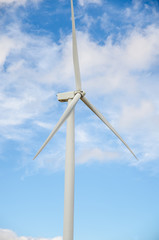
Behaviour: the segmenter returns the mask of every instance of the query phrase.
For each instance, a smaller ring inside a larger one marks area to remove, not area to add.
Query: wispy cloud
[[[101,163],[111,161],[115,159],[119,158],[119,154],[115,152],[105,151],[104,151],[99,148],[92,148],[94,149],[90,148],[92,149],[85,149],[85,150],[81,152],[83,153],[79,155],[77,159],[77,163],[80,164],[87,164],[98,161]]]
[[[6,5],[13,4],[20,5],[24,5],[25,4],[27,0],[0,0],[0,5]]]
[[[100,4],[101,5],[102,4],[102,0],[78,0],[80,5],[83,6],[87,4],[91,4],[89,3],[94,4]]]
[[[11,5],[17,7],[21,5],[23,5],[23,6],[28,2],[36,3],[36,4],[41,1],[43,0],[0,0],[0,7],[5,7],[3,6]]]
[[[17,236],[17,234],[11,230],[5,229],[0,229],[0,239],[3,240],[62,240],[62,237],[58,236],[60,237],[48,238],[37,238],[31,237],[21,236]]]
[[[56,54],[57,47],[49,43],[49,39],[39,38],[23,33],[17,25],[10,26],[5,33],[3,31],[1,34],[0,44],[2,49],[3,49],[1,59],[1,82],[2,80],[0,98],[1,114],[0,127],[3,128],[3,133],[6,125],[8,130],[9,126],[19,126],[23,124],[28,120],[34,119],[35,117],[40,115],[53,105],[49,99],[53,99],[54,94],[54,90],[49,90],[49,85],[44,85],[45,75],[49,74],[49,70],[46,74],[46,69],[51,67],[45,64],[45,60],[44,58],[49,58],[49,51]],[[49,59],[47,59],[46,62],[49,62]],[[45,106],[47,107],[45,111]]]

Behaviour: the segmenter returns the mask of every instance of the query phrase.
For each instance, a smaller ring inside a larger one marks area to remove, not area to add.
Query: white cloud
[[[52,130],[53,126],[53,124],[40,121],[35,121],[34,123],[43,128],[47,129]]]
[[[129,65],[128,67],[133,70],[144,70],[144,69],[148,70],[152,65],[158,61],[159,53],[159,45],[158,41],[159,35],[159,28],[153,25],[152,25],[147,27],[147,28],[143,30],[139,29],[138,31],[133,31],[130,36],[126,39],[124,45],[125,43],[126,57],[124,63],[125,65]]]
[[[76,140],[79,145],[79,143],[83,144],[87,143],[91,141],[90,137],[84,128],[86,128],[86,125],[85,127],[80,125],[81,126],[76,126]]]
[[[136,8],[136,10],[140,8],[142,5],[142,0],[132,0],[133,6],[135,10]]]
[[[141,0],[133,0],[131,5],[125,9],[124,10],[121,17],[126,17],[124,20],[126,24],[127,24],[129,28],[132,27],[132,23],[136,26],[143,26],[143,27],[148,24],[155,23],[157,23],[159,18],[157,6],[156,1],[150,1],[146,3],[145,1]]]
[[[30,237],[20,236],[20,237],[16,235],[16,233],[10,230],[6,229],[0,229],[0,239],[3,240],[62,240],[62,237],[48,238],[38,238]]]
[[[90,3],[95,4],[102,4],[102,0],[79,0],[79,4],[82,6],[83,6]]]
[[[121,127],[126,130],[127,129],[131,129],[137,127],[138,130],[138,125],[142,126],[142,128],[145,128],[145,124],[155,115],[155,109],[153,104],[152,103],[152,102],[145,100],[144,100],[136,106],[126,105],[126,103],[123,107],[121,114],[119,123],[120,127]]]
[[[85,149],[85,150],[81,152],[83,153],[79,155],[77,159],[77,163],[80,164],[91,163],[95,161],[102,162],[100,163],[105,162],[106,162],[117,159],[118,158],[119,160],[119,154],[115,152],[109,151],[104,151],[99,148],[94,148],[92,149]]]
[[[17,6],[24,5],[28,2],[30,1],[28,0],[0,0],[0,7],[3,6],[12,5]],[[42,0],[29,0],[32,1],[33,3],[37,3]]]
[[[48,110],[49,107],[53,106],[53,104],[50,100],[55,96],[53,88],[49,90],[49,85],[43,87],[43,83],[47,77],[46,76],[46,68],[50,69],[50,66],[45,64],[45,59],[52,55],[56,55],[56,51],[58,48],[58,46],[50,44],[48,39],[41,38],[34,36],[30,36],[26,34],[21,32],[20,28],[14,25],[14,26],[9,27],[5,34],[1,31],[0,45],[2,49],[2,54],[0,58],[1,68],[0,104],[1,112],[0,126],[2,134],[6,135],[5,134],[5,127],[8,135],[9,127],[15,126],[19,126],[23,124],[28,120],[34,119],[35,117],[40,115],[44,112]],[[50,62],[47,58],[46,62]],[[49,72],[47,69],[47,74]]]
[[[86,13],[82,19],[82,21],[85,25],[86,23],[87,29],[91,27],[93,23],[94,25],[96,23],[96,19],[95,19],[87,14]]]
[[[105,93],[109,93],[118,89],[129,91],[135,91],[138,89],[135,89],[137,81],[133,74],[136,71],[149,71],[153,65],[158,64],[159,56],[159,28],[152,25],[144,29],[145,30],[137,29],[133,30],[129,35],[122,37],[118,43],[113,43],[111,39],[108,39],[103,46],[98,45],[98,44],[90,39],[87,34],[82,33],[78,34],[79,49],[80,63],[82,76],[84,77],[83,85],[86,90],[92,91],[96,88],[96,92]],[[98,86],[96,82],[98,78]]]
[[[15,44],[13,41],[13,40],[6,36],[1,36],[0,39],[0,44],[1,42],[0,47],[0,53],[1,51],[0,58],[0,67],[3,66],[4,62],[5,62],[6,58],[11,50],[12,49],[17,46]]]
[[[0,229],[0,239],[3,240],[16,240],[17,236],[16,235],[13,231],[6,229]]]
[[[0,0],[0,5],[6,5],[11,4],[24,5],[25,4],[27,0]]]

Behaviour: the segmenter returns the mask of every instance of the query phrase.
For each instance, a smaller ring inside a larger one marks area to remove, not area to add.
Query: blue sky
[[[123,145],[83,103],[79,102],[76,107],[76,159],[75,182],[75,213],[74,236],[76,240],[93,240],[97,239],[114,240],[158,240],[159,236],[159,158],[159,80],[159,4],[157,0],[152,1],[136,0],[131,1],[81,0],[74,0],[80,66],[83,90],[86,91],[86,96],[102,113],[121,135],[139,158],[138,163]],[[67,104],[58,102],[56,96],[57,92],[74,91],[75,85],[72,57],[70,0],[0,0],[0,116],[0,188],[1,192],[0,203],[0,240],[61,240],[63,232],[64,174],[66,123],[62,127],[35,161],[31,160],[49,134],[65,109]]]

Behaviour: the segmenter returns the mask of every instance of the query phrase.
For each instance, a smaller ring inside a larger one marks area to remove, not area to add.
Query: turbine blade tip
[[[136,160],[139,161],[139,160],[135,155]]]
[[[34,161],[37,156],[36,154],[33,159]]]

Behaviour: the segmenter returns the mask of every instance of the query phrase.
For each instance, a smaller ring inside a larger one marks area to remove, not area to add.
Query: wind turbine
[[[51,133],[46,140],[37,153],[34,158],[35,159],[44,148],[65,121],[67,120],[66,148],[65,171],[65,181],[64,204],[64,217],[63,236],[63,240],[73,240],[74,218],[74,180],[75,158],[75,133],[74,116],[74,112],[75,106],[80,99],[100,118],[103,122],[120,140],[133,155],[137,160],[137,158],[131,149],[101,113],[89,102],[85,96],[85,92],[82,90],[81,83],[79,64],[77,46],[75,26],[74,13],[73,0],[71,0],[71,5],[72,25],[73,59],[75,78],[76,87],[75,91],[61,93],[57,94],[57,97],[60,102],[68,102],[68,105],[66,109],[56,125],[55,126]]]

